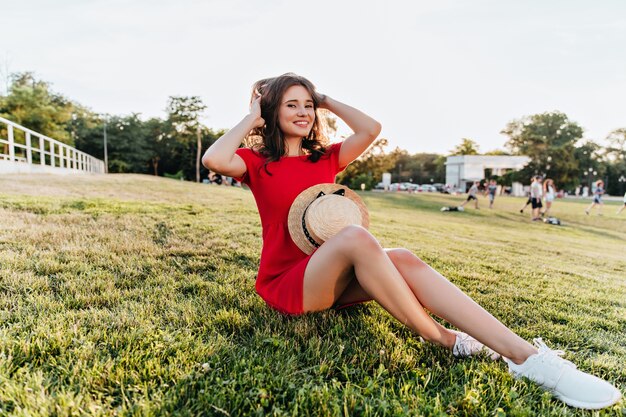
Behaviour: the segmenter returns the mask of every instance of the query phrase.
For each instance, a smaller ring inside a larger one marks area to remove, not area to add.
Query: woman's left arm
[[[372,118],[360,111],[350,106],[340,102],[327,96],[323,96],[319,107],[329,110],[340,118],[352,129],[354,133],[343,141],[339,155],[339,165],[344,167],[359,157],[373,142],[379,134],[381,130],[381,124]]]

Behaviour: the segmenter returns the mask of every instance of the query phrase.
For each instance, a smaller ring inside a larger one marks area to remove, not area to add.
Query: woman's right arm
[[[246,167],[245,163],[241,157],[235,153],[244,139],[252,129],[263,126],[265,123],[261,117],[260,96],[251,103],[250,113],[246,116],[234,127],[216,141],[205,153],[202,159],[202,163],[208,169],[227,176],[239,178],[243,176],[246,171]]]

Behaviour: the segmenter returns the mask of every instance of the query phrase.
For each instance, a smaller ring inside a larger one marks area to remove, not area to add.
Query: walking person
[[[543,192],[546,206],[544,212],[541,214],[547,216],[551,210],[552,204],[556,196],[556,192],[557,192],[556,188],[552,179],[546,179],[543,184]]]
[[[536,175],[533,179],[530,189],[530,196],[532,208],[531,217],[531,221],[536,221],[541,220],[540,213],[542,206],[542,178],[540,175]]]
[[[524,214],[524,211],[528,205],[531,205],[532,201],[530,192],[529,190],[527,200],[520,210],[520,213]],[[531,177],[530,182],[531,182],[531,186],[534,181],[534,177]]]
[[[597,206],[598,208],[598,215],[602,215],[602,208],[603,204],[602,197],[605,191],[604,188],[604,183],[602,180],[598,180],[595,184],[596,186],[594,192],[593,201],[589,207],[585,211],[586,214],[589,215],[591,210],[592,209]]]
[[[487,187],[487,191],[489,200],[489,208],[492,209],[493,207],[494,202],[497,190],[497,184],[495,180],[491,179]]]
[[[479,210],[478,203],[477,195],[478,191],[479,181],[474,181],[474,182],[468,191],[468,195],[467,199],[458,207],[464,207],[468,202],[473,200],[475,204],[475,208]]]
[[[329,201],[344,203],[343,195],[350,196],[350,191],[334,183],[335,175],[362,154],[378,136],[382,125],[357,109],[318,92],[310,81],[292,73],[255,82],[249,113],[234,127],[216,141],[202,157],[205,166],[222,174],[235,177],[247,184],[253,194],[261,217],[263,245],[255,289],[269,307],[291,316],[374,300],[401,323],[426,340],[449,349],[457,357],[476,355],[486,350],[484,344],[502,356],[515,376],[529,378],[569,405],[584,408],[604,408],[618,401],[622,394],[608,382],[578,370],[539,340],[533,346],[515,334],[445,278],[406,249],[383,249],[377,239],[363,226],[351,224],[322,240],[307,228],[317,223],[305,215],[310,208]],[[329,144],[321,128],[318,109],[327,109],[341,119],[355,132],[341,143]],[[446,329],[427,313],[426,309],[457,327],[460,331]],[[245,139],[248,147],[239,148]],[[357,204],[359,214],[363,205]],[[311,197],[313,202],[303,205]]]

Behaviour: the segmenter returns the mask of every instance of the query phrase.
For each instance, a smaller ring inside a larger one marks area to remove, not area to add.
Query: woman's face
[[[279,126],[286,139],[296,137],[300,138],[308,136],[313,126],[315,119],[315,111],[313,101],[311,96],[306,88],[300,85],[296,85],[288,88],[282,98],[278,112]]]

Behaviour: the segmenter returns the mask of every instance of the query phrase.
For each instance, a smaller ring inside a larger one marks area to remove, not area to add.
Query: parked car
[[[412,183],[408,182],[404,182],[406,183],[403,183],[407,190],[407,191],[412,192],[420,191],[420,186],[417,184]]]
[[[392,191],[406,191],[407,189],[404,183],[392,183],[390,186],[389,190]]]
[[[444,184],[440,183],[436,183],[432,184],[436,189],[437,192],[443,192],[444,190]]]
[[[430,184],[424,184],[420,186],[424,192],[437,192],[436,187]]]

